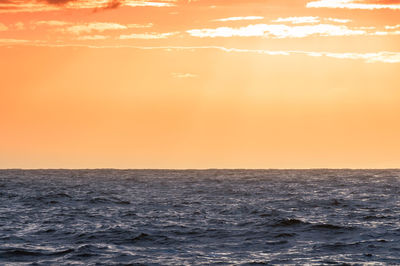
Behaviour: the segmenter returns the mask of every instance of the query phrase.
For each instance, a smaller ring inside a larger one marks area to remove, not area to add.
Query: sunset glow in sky
[[[400,167],[400,0],[145,0],[0,0],[0,168],[391,168]]]

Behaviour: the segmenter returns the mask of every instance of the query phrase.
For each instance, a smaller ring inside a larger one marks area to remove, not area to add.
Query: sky
[[[111,0],[0,0],[0,168],[317,168],[400,168],[400,0]]]

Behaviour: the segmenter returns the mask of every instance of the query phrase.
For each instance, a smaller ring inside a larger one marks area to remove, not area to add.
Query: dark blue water
[[[221,264],[363,264],[367,263],[386,264],[400,264],[400,170],[207,170],[203,171],[139,170],[1,170],[0,175],[0,264],[31,265],[49,265],[72,264],[93,265],[155,264],[166,265]]]

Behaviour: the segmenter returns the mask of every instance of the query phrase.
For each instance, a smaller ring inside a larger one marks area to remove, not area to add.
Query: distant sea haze
[[[400,264],[400,207],[398,193],[400,189],[400,170],[212,170],[0,170],[0,264],[23,265],[127,265],[131,264],[160,265],[231,264],[239,265],[290,264]]]

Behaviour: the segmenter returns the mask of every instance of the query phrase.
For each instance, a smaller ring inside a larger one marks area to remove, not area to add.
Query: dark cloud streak
[[[40,1],[43,2],[53,5],[63,5],[69,3],[67,2],[72,2],[77,0],[42,0],[44,1]]]
[[[79,0],[35,0],[31,2],[50,4],[48,5],[51,5],[62,6],[71,2],[79,2]],[[111,0],[102,8],[107,9],[112,8],[116,8],[120,6],[123,2],[123,0]],[[10,0],[0,0],[0,4],[6,5],[9,4],[14,6],[23,4],[24,3],[20,1]]]
[[[106,6],[98,8],[96,8],[92,11],[97,12],[103,10],[111,9],[115,9],[119,7],[120,5],[121,7],[122,1],[120,0],[113,0],[109,1],[106,5]]]
[[[124,2],[121,0],[110,0],[105,6],[96,8],[95,9],[94,11],[96,11],[108,9],[114,9],[119,7]],[[76,2],[80,0],[39,0],[40,2],[44,2],[51,5],[63,6],[64,5],[71,2]],[[0,0],[0,1],[4,1],[6,2],[10,0]]]
[[[74,3],[79,9],[79,3],[82,1],[78,0],[35,0],[31,1],[26,1],[29,3],[33,3],[51,6],[55,6],[59,8],[62,8],[70,3]],[[14,0],[0,0],[0,10],[17,10],[25,8],[26,10],[25,4],[28,4],[22,1]],[[111,9],[115,9],[121,6],[125,0],[109,0],[109,1],[105,3],[94,8],[93,11],[96,12],[103,10]],[[85,4],[85,2],[81,3]]]

